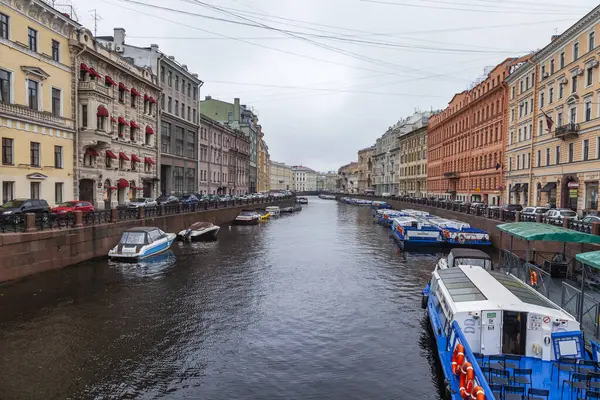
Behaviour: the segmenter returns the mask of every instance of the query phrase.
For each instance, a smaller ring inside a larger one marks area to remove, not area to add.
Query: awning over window
[[[133,119],[130,123],[130,126],[136,129],[139,129],[140,127]]]
[[[515,184],[511,187],[510,192],[515,192],[519,191],[519,189],[521,185],[518,183]]]
[[[156,100],[152,97],[150,97],[149,100],[151,103],[155,103],[156,105]]]
[[[100,105],[97,109],[97,116],[102,117],[107,117],[109,116],[109,112],[108,111],[104,106]]]
[[[117,121],[112,115],[110,118],[111,123],[112,122],[117,122]]]
[[[87,147],[86,152],[87,155],[96,157],[99,156],[98,152],[92,148],[88,148]]]
[[[120,188],[124,188],[129,187],[129,182],[127,180],[123,179],[119,179],[118,183],[118,187]]]
[[[88,72],[89,74],[94,76],[100,79],[101,77],[101,75],[93,68],[89,68]]]
[[[106,157],[113,159],[117,159],[117,157],[112,151],[108,150],[106,150]]]
[[[123,152],[119,152],[119,159],[129,161],[129,157],[124,153]]]
[[[82,63],[80,65],[80,70],[81,70],[85,71],[89,73],[90,71],[90,69],[86,64]]]
[[[150,101],[150,97],[146,94],[144,94],[144,101]]]
[[[111,86],[115,86],[116,84],[116,83],[109,75],[105,75],[105,83]]]
[[[131,94],[134,96],[140,96],[140,94],[136,89],[132,87],[131,90]]]
[[[115,186],[107,186],[109,187],[105,187],[110,190],[114,190],[118,188]]]
[[[519,191],[522,192],[528,192],[528,183],[523,183],[525,184],[521,184]]]
[[[145,162],[152,165],[155,165],[155,161],[150,157],[145,157]]]
[[[131,154],[131,157],[132,161],[139,162],[137,163],[141,162],[141,161],[137,155],[133,154]]]
[[[129,126],[129,123],[122,117],[118,117],[118,122],[120,125],[124,125]]]
[[[551,183],[547,183],[541,190],[541,192],[549,192],[554,189],[556,189],[556,183],[554,182],[549,182]]]
[[[146,134],[154,134],[153,128],[152,127],[148,125],[147,127],[146,125]]]
[[[118,86],[119,90],[129,91],[129,90],[125,85],[124,83],[120,82]]]

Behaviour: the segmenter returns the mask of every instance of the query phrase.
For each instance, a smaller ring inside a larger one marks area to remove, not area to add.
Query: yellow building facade
[[[257,192],[267,192],[271,190],[270,173],[270,156],[268,151],[268,147],[265,142],[262,138],[258,140],[258,151],[257,174]]]
[[[548,205],[576,210],[580,212],[598,210],[598,190],[600,179],[600,45],[600,5],[559,36],[555,36],[549,44],[534,55],[532,59],[536,69],[534,129],[531,154],[530,205]]]
[[[80,25],[42,1],[36,0],[21,2],[13,0],[4,0],[0,6],[0,136],[2,140],[2,164],[0,168],[1,191],[3,203],[15,198],[34,198],[45,199],[51,205],[72,199],[74,195],[74,178],[73,157],[75,136],[72,105],[72,85],[71,58],[68,42]]]

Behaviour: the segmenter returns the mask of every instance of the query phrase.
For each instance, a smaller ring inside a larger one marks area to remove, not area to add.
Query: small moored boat
[[[410,245],[442,245],[442,238],[441,229],[431,224],[424,219],[408,216],[401,216],[393,219],[392,228],[392,233],[394,238],[399,245],[403,247]]]
[[[270,219],[271,215],[270,212],[269,212],[265,210],[264,212],[260,213],[259,213],[261,222],[262,221],[265,221],[269,219]]]
[[[186,229],[182,230],[176,237],[180,240],[190,241],[201,240],[216,240],[220,227],[210,222],[196,222]]]
[[[295,204],[294,204],[293,208],[293,212],[297,212],[302,211],[303,208],[301,204],[297,203]]]
[[[409,216],[404,211],[385,209],[380,209],[376,211],[375,219],[376,218],[378,224],[390,227],[392,226],[393,219],[398,217],[405,216]]]
[[[305,197],[298,197],[296,201],[297,203],[302,204],[308,204],[308,199]]]
[[[234,221],[235,224],[240,225],[254,225],[258,224],[261,216],[259,213],[253,210],[245,210],[240,214],[238,215]]]
[[[276,217],[279,216],[281,211],[279,206],[270,206],[266,207],[265,211],[271,215]]]
[[[169,249],[176,237],[174,233],[166,233],[160,229],[155,227],[138,227],[127,230],[123,233],[119,242],[114,248],[109,251],[108,255],[110,260],[129,261],[134,261],[146,258],[163,252]]]
[[[294,208],[292,207],[284,207],[280,209],[280,213],[292,213],[294,212]]]

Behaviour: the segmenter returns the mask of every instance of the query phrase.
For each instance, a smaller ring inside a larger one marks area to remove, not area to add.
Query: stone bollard
[[[592,228],[591,233],[595,235],[600,235],[600,222],[593,222],[592,224]]]
[[[163,204],[161,204],[158,209],[159,216],[164,216],[165,214],[165,205]]]
[[[145,207],[138,207],[138,219],[142,220],[145,219]]]
[[[178,203],[178,214],[182,214],[183,212],[183,205],[182,203]]]
[[[204,203],[204,210],[208,210],[208,201],[207,201],[205,202]]]
[[[543,215],[541,214],[536,214],[535,219],[537,223],[542,223],[543,221]]]
[[[110,218],[111,223],[116,223],[118,220],[118,213],[116,208],[112,208],[111,211],[111,220]]]
[[[520,211],[516,211],[515,214],[515,222],[521,222],[521,213]]]
[[[568,230],[569,226],[569,219],[565,218],[564,218],[562,222],[562,224],[563,228],[567,228]]]
[[[25,216],[25,232],[33,232],[37,230],[36,224],[35,215],[34,213],[26,213]]]
[[[82,218],[83,216],[81,211],[77,210],[75,211],[74,212],[75,220],[74,227],[76,228],[83,227],[83,223]]]
[[[504,221],[504,210],[501,208],[499,211],[499,219],[500,221]]]

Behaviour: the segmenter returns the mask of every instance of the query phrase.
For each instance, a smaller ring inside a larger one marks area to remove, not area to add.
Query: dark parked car
[[[179,203],[179,199],[175,196],[171,195],[160,195],[156,200],[157,204],[160,205],[170,205],[177,204]]]
[[[14,199],[3,204],[0,208],[0,213],[5,217],[9,217],[18,216],[14,219],[21,222],[23,214],[30,213],[34,213],[39,216],[41,215],[46,221],[48,219],[50,208],[45,200],[33,199]]]
[[[520,211],[523,209],[522,205],[518,204],[505,204],[500,207],[503,211],[507,211],[511,212]]]
[[[181,202],[184,204],[196,204],[200,202],[200,201],[197,196],[192,194],[188,194],[181,197]]]

